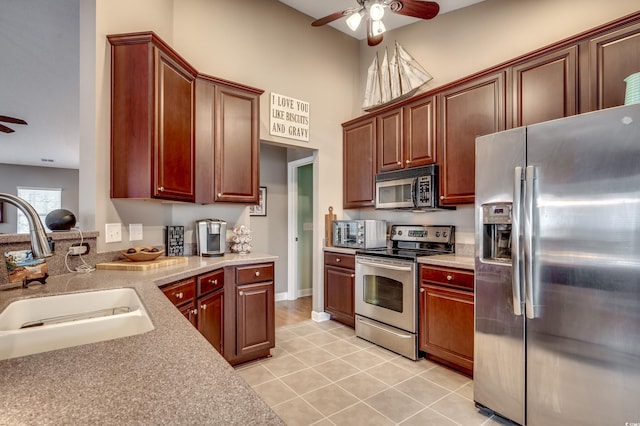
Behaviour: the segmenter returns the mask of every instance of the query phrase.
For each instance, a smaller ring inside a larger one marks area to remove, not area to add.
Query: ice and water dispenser
[[[511,261],[512,207],[512,203],[494,203],[482,205],[483,235],[482,253],[481,254],[483,260],[502,262],[506,263]]]

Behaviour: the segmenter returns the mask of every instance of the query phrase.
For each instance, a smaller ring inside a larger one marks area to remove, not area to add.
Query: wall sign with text
[[[309,103],[272,92],[270,100],[270,134],[277,136],[309,142]]]

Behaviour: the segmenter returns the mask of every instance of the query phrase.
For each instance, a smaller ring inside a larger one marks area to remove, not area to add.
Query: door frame
[[[311,164],[315,167],[315,154],[304,158],[289,162],[287,163],[288,201],[288,279],[287,300],[297,300],[297,280],[298,272],[296,232],[298,224],[297,215],[297,201],[298,195],[297,168]],[[317,194],[314,184],[313,193],[313,212],[315,212],[315,207]],[[315,220],[315,214],[312,215],[314,224],[314,231],[316,227]],[[315,281],[313,276],[311,282]]]

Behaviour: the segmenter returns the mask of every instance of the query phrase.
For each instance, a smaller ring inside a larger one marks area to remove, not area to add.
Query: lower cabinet
[[[330,314],[332,319],[340,322],[351,327],[355,326],[354,292],[355,274],[355,255],[325,252],[324,257],[324,311]]]
[[[169,299],[200,332],[225,358],[230,364],[234,365],[270,355],[270,349],[275,346],[275,312],[274,263],[261,263],[246,265],[230,266],[163,286],[161,289]]]
[[[270,355],[270,349],[275,346],[275,314],[274,263],[269,263],[225,267],[225,281],[227,285],[227,291],[225,295],[225,304],[230,308],[225,311],[226,334],[225,339],[225,357],[230,364],[234,365]]]
[[[183,280],[161,287],[162,291],[183,314],[218,351],[224,355],[223,343],[224,333],[224,271],[220,269],[212,272]]]
[[[474,308],[473,273],[465,270],[427,266],[421,266],[420,273],[421,278],[419,303],[420,307],[419,320],[419,348],[426,353],[427,358],[432,358],[472,376],[473,374],[474,334]]]

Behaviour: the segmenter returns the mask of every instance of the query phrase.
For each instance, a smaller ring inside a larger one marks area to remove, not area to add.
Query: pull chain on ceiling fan
[[[4,116],[0,115],[0,122],[4,122],[8,123],[17,124],[27,125],[27,122],[21,119],[13,118],[15,117]],[[11,133],[15,131],[13,129],[2,124],[0,124],[0,132],[7,133]]]
[[[368,46],[374,46],[380,43],[383,39],[383,34],[386,30],[382,20],[386,8],[395,13],[421,19],[431,19],[437,15],[439,11],[439,7],[438,3],[430,1],[414,0],[356,0],[359,6],[350,8],[331,14],[312,22],[312,26],[322,26],[343,17],[347,17],[346,23],[352,31],[356,31],[364,17],[366,16],[367,34]]]

